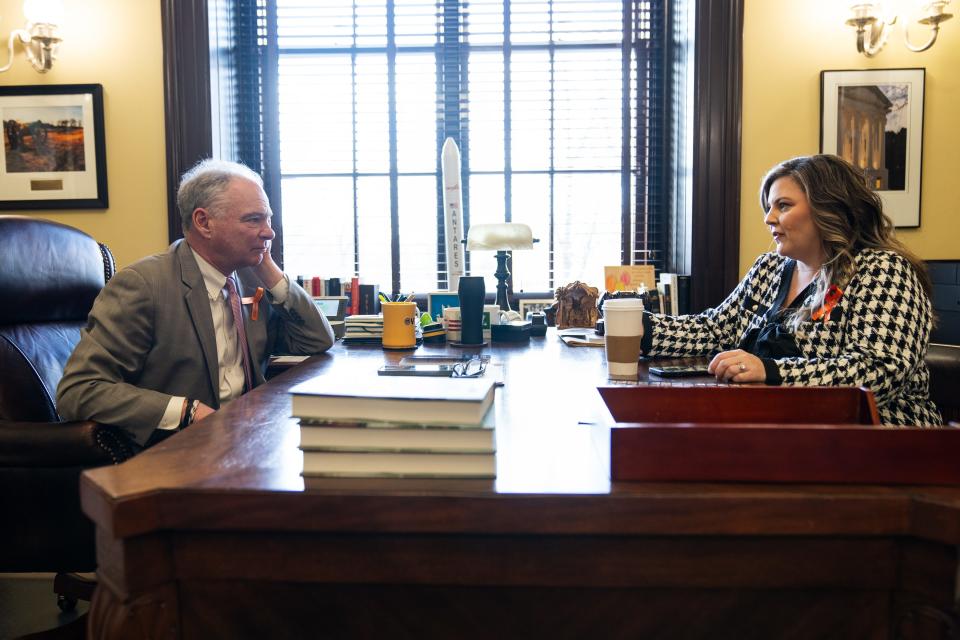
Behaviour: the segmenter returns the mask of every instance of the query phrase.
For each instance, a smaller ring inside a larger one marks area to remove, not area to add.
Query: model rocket
[[[458,290],[459,280],[464,272],[464,259],[462,241],[463,227],[460,153],[457,145],[453,138],[448,137],[443,144],[441,156],[442,174],[444,189],[443,193],[448,284],[449,290],[454,291]]]

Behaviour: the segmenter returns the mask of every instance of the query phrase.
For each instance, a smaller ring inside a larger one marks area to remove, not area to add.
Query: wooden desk
[[[552,333],[527,345],[493,346],[491,353],[504,363],[506,386],[497,391],[497,481],[302,479],[297,426],[289,417],[288,387],[320,373],[363,377],[397,354],[341,346],[285,373],[210,417],[122,465],[85,472],[80,486],[84,510],[96,522],[100,581],[90,614],[90,637],[278,638],[283,637],[575,637],[888,638],[899,629],[915,637],[937,637],[935,615],[955,616],[960,524],[960,490],[936,487],[663,484],[609,483],[607,428],[579,423],[603,420],[606,412],[594,387],[605,382],[602,349],[565,347]]]

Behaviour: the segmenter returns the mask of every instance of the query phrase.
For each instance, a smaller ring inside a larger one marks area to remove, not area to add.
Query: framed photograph
[[[885,212],[891,217],[897,227],[918,227],[920,223],[921,177],[925,70],[921,68],[821,71],[821,152],[839,155],[864,171],[869,184],[882,198]]]
[[[626,291],[637,291],[642,284],[649,290],[656,287],[656,280],[655,269],[653,265],[615,265],[615,266],[604,266],[605,286],[607,292]]]
[[[544,311],[548,307],[552,306],[556,301],[553,299],[522,299],[518,301],[518,310],[522,319],[526,319],[527,313]]]
[[[3,128],[3,152],[0,168],[0,210],[94,208],[108,207],[102,86],[98,84],[67,85],[0,86],[0,118]]]
[[[439,321],[438,318],[442,319],[443,313],[443,309],[447,307],[459,307],[459,298],[456,292],[445,291],[447,292],[432,292],[427,294],[427,309],[431,318],[435,321]]]

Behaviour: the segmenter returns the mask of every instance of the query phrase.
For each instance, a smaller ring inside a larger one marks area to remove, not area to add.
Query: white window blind
[[[547,291],[576,279],[600,286],[603,265],[662,260],[664,214],[656,204],[666,161],[662,139],[663,30],[655,25],[663,2],[595,0],[265,0],[275,4],[276,22],[265,38],[276,43],[280,165],[285,268],[289,273],[341,277],[356,275],[387,290],[426,292],[447,286],[438,152],[446,136],[455,137],[462,152],[465,225],[507,221],[528,223],[540,241],[533,250],[513,252],[513,291]],[[489,290],[494,288],[492,253],[467,255],[468,273],[487,276]]]

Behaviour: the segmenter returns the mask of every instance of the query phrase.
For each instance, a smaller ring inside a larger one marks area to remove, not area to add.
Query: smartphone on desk
[[[402,364],[398,365],[384,365],[379,368],[378,375],[389,376],[415,376],[438,377],[450,377],[454,375],[455,371],[455,365],[449,364],[425,364],[405,365]]]
[[[649,366],[649,373],[666,378],[677,377],[690,377],[709,376],[707,365],[674,366]]]
[[[490,358],[490,354],[465,354],[455,355],[435,354],[433,355],[423,354],[406,355],[400,360],[399,365],[415,365],[419,366],[422,364],[447,364],[452,365],[462,363],[474,359],[478,359],[484,362],[489,362]]]

